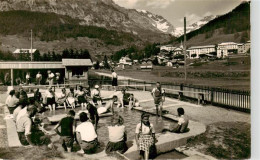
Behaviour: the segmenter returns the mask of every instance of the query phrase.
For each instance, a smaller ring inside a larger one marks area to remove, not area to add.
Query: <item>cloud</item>
[[[155,8],[161,8],[161,9],[165,8],[171,4],[171,3],[175,1],[176,0],[114,0],[115,3],[123,7],[128,8],[134,8],[140,6],[145,6]]]
[[[146,5],[151,7],[154,8],[162,8],[162,9],[167,7],[168,6],[173,2],[176,0],[147,0],[146,2],[148,3]]]
[[[203,17],[197,15],[193,13],[192,14],[188,13],[185,14],[186,20],[187,25],[190,25],[202,19]],[[185,18],[181,18],[181,19],[178,20],[183,23],[184,19]]]

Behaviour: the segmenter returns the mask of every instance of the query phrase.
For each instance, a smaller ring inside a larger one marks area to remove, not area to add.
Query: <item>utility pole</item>
[[[30,52],[31,56],[31,61],[33,61],[33,57],[32,53],[33,49],[33,45],[32,34],[32,28],[31,30],[31,48]]]
[[[187,78],[186,60],[186,17],[184,17],[184,38],[183,49],[184,59],[184,63],[185,77],[185,82]]]

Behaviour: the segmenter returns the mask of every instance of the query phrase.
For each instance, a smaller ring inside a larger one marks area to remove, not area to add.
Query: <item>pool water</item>
[[[135,132],[136,126],[141,120],[141,112],[133,110],[129,110],[128,108],[115,108],[114,110],[120,115],[124,118],[124,124],[126,127],[127,137],[128,141],[130,141],[134,140],[135,136]],[[101,117],[99,121],[97,130],[98,138],[99,141],[105,144],[107,144],[108,140],[108,129],[107,127],[110,122],[110,117]],[[163,128],[168,126],[172,123],[174,123],[174,122],[164,119],[159,118],[151,115],[150,117],[150,121],[154,126],[156,133],[160,133]],[[47,111],[43,114],[46,116],[51,116],[56,115],[63,114],[69,111],[69,109],[65,110],[63,109],[59,109],[54,112],[55,111]],[[55,125],[48,124],[45,128],[48,130],[52,130]],[[80,111],[81,109],[82,108],[78,107],[75,109],[75,113],[76,112]],[[77,125],[81,122],[77,121]]]

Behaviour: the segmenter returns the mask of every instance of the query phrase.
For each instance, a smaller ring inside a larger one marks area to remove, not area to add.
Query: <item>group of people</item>
[[[94,90],[90,91],[90,88],[85,88],[80,85],[76,91],[72,87],[68,93],[63,87],[61,94],[57,96],[51,86],[45,93],[45,99],[37,88],[34,92],[34,97],[28,98],[27,94],[21,86],[18,91],[11,90],[6,100],[6,104],[13,117],[16,127],[19,139],[22,145],[47,145],[48,147],[52,147],[52,143],[50,139],[50,132],[44,129],[44,125],[39,118],[45,110],[45,105],[51,111],[55,110],[57,105],[63,105],[65,109],[69,107],[73,108],[67,112],[67,116],[61,119],[58,124],[54,127],[54,131],[60,136],[60,143],[66,152],[72,152],[74,142],[78,143],[81,149],[78,153],[83,153],[87,154],[96,152],[99,144],[98,139],[97,128],[100,114],[110,111],[114,114],[107,125],[109,135],[108,136],[109,141],[106,146],[105,150],[107,154],[117,151],[123,154],[127,149],[127,133],[123,117],[116,112],[114,108],[126,107],[127,105],[129,109],[140,106],[133,94],[126,92],[126,89],[122,89],[122,98],[118,98],[115,94],[104,106],[103,104],[100,90],[98,85],[95,85]],[[149,120],[149,114],[143,113],[141,116],[141,121],[137,124],[135,132],[135,140],[141,156],[145,159],[149,159],[149,157],[151,150],[155,145],[156,140],[155,135],[155,129],[153,125]],[[179,116],[179,120],[176,126],[172,125],[167,129],[163,129],[162,132],[166,132],[166,131],[178,133],[187,132],[189,120],[184,114],[184,108],[178,108],[177,111]],[[162,116],[162,108],[165,97],[165,92],[161,87],[160,83],[158,81],[151,93],[154,99],[157,116]],[[75,117],[76,114],[74,109],[78,104],[82,110],[87,110],[87,112],[81,112],[79,115],[80,124],[76,124]]]
[[[47,73],[46,81],[44,83],[43,80],[43,76],[41,72],[40,71],[36,74],[35,79],[35,84],[38,85],[45,84],[49,84],[51,87],[54,83],[58,85],[62,83],[61,73],[57,72],[55,74],[50,70],[48,70]],[[32,83],[32,79],[31,74],[30,72],[27,72],[25,76],[25,80],[23,80],[19,77],[16,78],[15,81],[17,85],[25,84],[28,85]],[[7,85],[11,85],[11,77],[9,72],[8,71],[5,75],[4,80],[4,84]]]

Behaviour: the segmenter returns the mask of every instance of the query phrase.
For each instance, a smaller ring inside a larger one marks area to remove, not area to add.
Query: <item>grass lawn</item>
[[[239,90],[243,90],[250,91],[250,57],[241,57],[239,58],[235,58],[223,60],[210,61],[206,63],[196,62],[196,60],[190,60],[186,63],[190,64],[192,63],[194,64],[199,63],[199,65],[193,65],[187,66],[187,81],[184,80],[184,68],[175,68],[163,66],[152,66],[155,68],[151,71],[141,71],[138,66],[133,66],[124,70],[117,68],[116,71],[119,76],[125,76],[138,79],[141,79],[147,82],[150,81],[154,82],[158,81],[162,82],[179,83],[189,84],[210,87],[230,89]],[[101,72],[110,73],[112,72],[106,70],[100,70]]]

